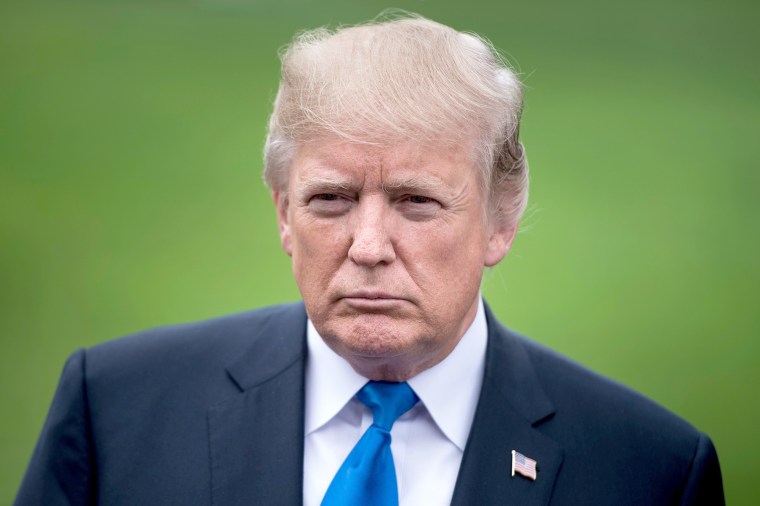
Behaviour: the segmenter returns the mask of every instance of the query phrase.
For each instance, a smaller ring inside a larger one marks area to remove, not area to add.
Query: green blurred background
[[[400,7],[490,38],[517,65],[528,86],[523,133],[532,169],[531,205],[515,247],[504,263],[487,275],[483,290],[498,315],[509,325],[650,396],[712,435],[720,454],[729,504],[760,504],[758,368],[758,184],[757,155],[760,96],[758,4],[753,2],[661,1],[492,2],[488,1],[365,1],[247,0],[55,2],[3,1],[0,7],[0,407],[0,504],[11,502],[42,424],[65,358],[75,349],[151,326],[200,319],[299,298],[286,256],[279,249],[273,208],[260,177],[264,125],[278,82],[278,50],[298,30],[325,24],[352,23],[372,18],[387,7]]]

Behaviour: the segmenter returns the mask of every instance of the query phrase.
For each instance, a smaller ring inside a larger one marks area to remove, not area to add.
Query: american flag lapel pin
[[[535,481],[537,478],[537,461],[526,456],[512,449],[512,477],[514,477],[516,473]]]

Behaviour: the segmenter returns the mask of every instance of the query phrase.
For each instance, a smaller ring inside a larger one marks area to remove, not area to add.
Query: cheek
[[[485,248],[484,233],[480,223],[475,219],[466,219],[460,217],[452,221],[440,221],[422,224],[412,224],[405,234],[410,243],[423,250],[429,252],[431,256],[444,261],[448,264],[453,263],[453,259],[475,261],[481,261]]]
[[[291,225],[291,240],[293,244],[293,248],[299,256],[309,255],[324,249],[327,242],[327,238],[335,234],[332,228],[315,219],[301,209],[295,209],[292,214]]]
[[[424,226],[410,227],[404,238],[399,242],[397,247],[408,271],[421,282],[428,285],[428,289],[437,290],[458,286],[464,280],[468,280],[474,276],[479,278],[483,268],[484,250],[482,235],[478,230],[468,226],[454,227],[440,223],[436,226],[428,227]]]
[[[315,283],[321,280],[329,280],[342,262],[347,250],[347,240],[344,228],[340,224],[320,222],[319,220],[307,219],[300,217],[292,222],[291,235],[293,266],[296,279],[300,286],[302,282],[310,282]]]
[[[477,216],[460,226],[449,231],[446,245],[442,253],[444,265],[441,269],[445,271],[450,280],[448,286],[459,287],[463,290],[479,289],[485,261],[486,243],[483,230]]]

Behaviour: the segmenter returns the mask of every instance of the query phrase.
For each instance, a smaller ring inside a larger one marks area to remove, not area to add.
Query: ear
[[[276,207],[278,224],[280,234],[280,238],[282,247],[288,256],[292,256],[292,245],[290,228],[289,223],[289,200],[287,192],[277,190],[272,192],[272,196]]]
[[[516,223],[513,225],[506,225],[496,224],[493,229],[486,245],[486,249],[484,259],[485,266],[492,267],[499,263],[505,257],[511,246],[516,234],[519,225]]]

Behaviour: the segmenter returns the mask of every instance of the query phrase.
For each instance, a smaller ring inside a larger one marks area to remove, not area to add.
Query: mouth
[[[372,310],[376,311],[386,309],[392,309],[409,301],[404,298],[387,292],[370,290],[363,290],[346,294],[341,299],[347,304],[355,309]]]

